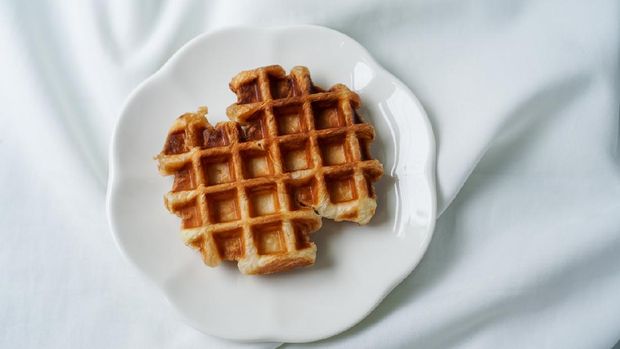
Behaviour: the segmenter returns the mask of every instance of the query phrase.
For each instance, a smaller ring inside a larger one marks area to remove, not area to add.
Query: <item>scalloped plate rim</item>
[[[106,213],[112,237],[116,245],[130,265],[138,270],[140,276],[157,288],[179,316],[187,323],[198,330],[207,334],[242,342],[294,342],[299,343],[319,340],[331,337],[350,329],[369,315],[417,266],[426,252],[434,232],[436,213],[435,171],[436,157],[436,147],[432,127],[424,109],[418,99],[408,87],[379,64],[365,48],[355,40],[340,32],[326,27],[314,25],[286,25],[269,27],[255,26],[237,26],[225,27],[200,34],[189,41],[176,51],[158,70],[143,81],[131,92],[125,101],[113,128],[109,156],[108,183],[106,193]],[[305,29],[325,31],[342,37],[354,44],[374,70],[384,75],[399,86],[416,105],[424,119],[424,123],[427,129],[429,145],[429,152],[425,168],[425,177],[430,187],[430,221],[427,234],[416,257],[410,260],[408,267],[403,269],[402,273],[389,284],[374,304],[359,316],[340,327],[327,330],[317,333],[293,336],[279,335],[249,336],[224,334],[220,331],[205,328],[183,313],[170,298],[161,285],[157,284],[143,267],[135,261],[119,239],[117,223],[112,211],[116,195],[115,188],[120,180],[117,173],[118,159],[116,155],[120,126],[127,117],[127,109],[133,99],[155,80],[163,79],[175,65],[176,61],[182,57],[184,53],[209,38],[231,31],[248,31],[276,32],[293,29]]]

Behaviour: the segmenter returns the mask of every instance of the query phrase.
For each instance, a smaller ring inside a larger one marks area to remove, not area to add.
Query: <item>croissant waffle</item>
[[[229,84],[238,100],[226,110],[231,121],[219,123],[213,128],[206,119],[207,108],[180,116],[171,127],[164,148],[158,157],[160,173],[174,176],[173,188],[165,197],[166,208],[182,218],[182,234],[187,244],[200,251],[206,264],[214,267],[224,260],[237,260],[240,271],[246,274],[266,274],[314,264],[317,248],[308,236],[321,227],[321,217],[366,224],[375,213],[376,197],[372,184],[383,174],[382,164],[370,157],[369,147],[374,137],[374,128],[362,120],[355,110],[360,106],[359,96],[340,83],[325,91],[313,85],[306,67],[295,67],[288,76],[280,66],[269,66],[239,73]]]

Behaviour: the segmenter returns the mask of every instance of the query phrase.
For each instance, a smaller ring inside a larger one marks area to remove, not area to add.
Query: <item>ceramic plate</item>
[[[290,26],[275,28],[232,28],[201,35],[184,46],[156,73],[141,84],[130,96],[118,120],[111,144],[107,208],[111,229],[118,245],[128,259],[162,291],[175,309],[193,326],[209,334],[235,340],[301,342],[321,339],[342,332],[361,320],[397,285],[415,268],[426,250],[432,235],[435,221],[435,193],[434,180],[435,148],[432,130],[423,108],[410,90],[378,64],[361,45],[342,33],[318,26]],[[216,268],[205,267],[197,253],[183,244],[179,231],[180,221],[163,207],[163,196],[171,187],[172,179],[159,176],[153,156],[160,152],[169,127],[175,118],[202,105],[208,105],[210,123],[226,120],[225,109],[236,100],[228,86],[230,79],[240,71],[280,63],[287,71],[296,65],[308,66],[315,83],[325,89],[336,83],[344,83],[359,94],[363,103],[361,114],[376,127],[376,139],[372,145],[372,154],[384,164],[385,175],[376,185],[378,204],[376,215],[367,226],[350,223],[337,223],[324,219],[323,228],[312,235],[318,249],[316,265],[308,268],[267,276],[243,276],[232,262]]]

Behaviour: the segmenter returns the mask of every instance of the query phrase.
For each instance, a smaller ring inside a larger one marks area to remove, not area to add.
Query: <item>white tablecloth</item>
[[[308,346],[344,348],[382,347],[455,348],[610,348],[620,339],[620,219],[619,82],[618,63],[620,8],[618,1],[381,1],[153,1],[149,2],[107,1],[64,2],[7,0],[0,3],[0,158],[3,164],[0,173],[0,348],[135,348],[276,347],[279,343],[239,344],[208,337],[181,322],[161,296],[122,259],[108,232],[104,209],[108,148],[112,126],[128,93],[193,36],[219,27],[240,24],[273,25],[310,22],[338,29],[361,42],[385,67],[403,80],[420,98],[435,129],[438,145],[438,190],[441,215],[429,250],[419,267],[366,320],[344,334]]]

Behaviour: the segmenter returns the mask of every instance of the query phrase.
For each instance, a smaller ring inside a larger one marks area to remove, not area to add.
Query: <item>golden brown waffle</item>
[[[374,138],[374,128],[362,120],[355,110],[360,106],[359,96],[341,84],[336,84],[330,90],[325,91],[313,85],[308,69],[300,66],[293,68],[288,76],[280,66],[275,65],[242,72],[231,80],[230,89],[237,94],[238,101],[226,110],[229,118],[242,124],[267,146],[276,162],[276,173],[310,184],[310,191],[314,195],[297,195],[297,201],[316,210],[319,215],[339,221],[344,220],[365,224],[373,217],[376,207],[376,199],[372,184],[383,174],[381,162],[371,159],[369,146]]]
[[[369,146],[375,134],[372,126],[362,122],[354,110],[359,106],[359,97],[342,85],[336,85],[326,93],[312,85],[307,69],[296,66],[288,77],[278,65],[241,73],[231,81],[231,87],[238,95],[238,103],[228,108],[228,116],[238,122],[226,122],[211,126],[206,119],[206,108],[180,116],[170,129],[163,151],[158,157],[161,174],[175,176],[172,191],[165,195],[166,208],[182,217],[182,233],[186,243],[200,251],[206,264],[214,267],[224,260],[237,260],[239,269],[246,274],[266,274],[314,264],[317,246],[309,240],[309,234],[321,228],[321,216],[365,224],[373,216],[376,205],[372,183],[382,175],[382,166],[378,161],[370,159]]]

